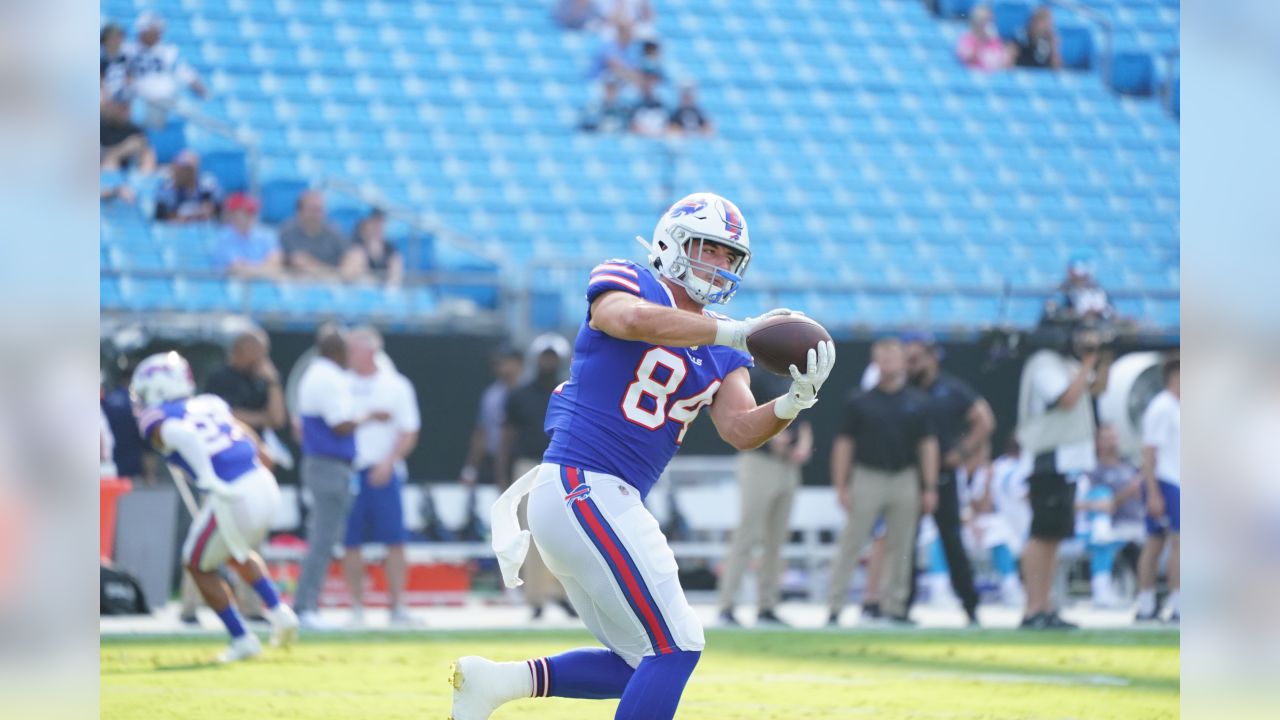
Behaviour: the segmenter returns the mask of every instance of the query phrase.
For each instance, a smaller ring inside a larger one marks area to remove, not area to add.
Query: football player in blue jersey
[[[493,507],[493,542],[507,586],[519,585],[518,572],[531,537],[588,628],[603,645],[520,662],[499,663],[472,656],[460,658],[452,667],[452,720],[484,720],[503,703],[523,697],[620,699],[616,719],[671,719],[704,645],[703,629],[680,587],[675,556],[643,500],[678,448],[700,409],[707,405],[720,436],[738,450],[758,447],[788,426],[801,410],[812,406],[835,361],[834,344],[825,341],[807,352],[807,368],[790,367],[792,381],[787,394],[758,407],[749,389],[747,335],[762,319],[791,312],[777,309],[757,318],[737,321],[705,309],[707,305],[727,303],[739,287],[751,254],[746,221],[732,202],[711,193],[696,193],[677,202],[660,218],[651,241],[639,240],[648,250],[648,267],[624,260],[609,260],[593,269],[586,286],[587,314],[577,336],[569,380],[553,391],[544,425],[551,441],[540,466],[512,485]],[[518,503],[527,495],[529,530],[521,530],[515,520]]]
[[[254,634],[247,632],[230,590],[216,571],[225,564],[237,572],[260,595],[272,626],[272,643],[286,646],[296,639],[299,621],[290,607],[281,601],[261,557],[253,550],[266,536],[280,494],[274,476],[259,460],[257,443],[250,430],[234,418],[226,402],[214,395],[195,395],[194,379],[187,361],[174,351],[149,356],[137,366],[129,386],[142,436],[161,452],[174,471],[182,473],[207,494],[205,503],[194,519],[182,551],[183,562],[209,607],[216,612],[231,636],[231,643],[218,657],[224,663],[255,657],[261,653],[261,643]]]

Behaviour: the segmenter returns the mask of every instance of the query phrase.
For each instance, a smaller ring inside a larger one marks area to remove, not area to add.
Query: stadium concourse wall
[[[491,359],[508,341],[502,334],[439,333],[388,333],[385,339],[386,352],[417,388],[423,423],[419,445],[408,460],[411,480],[453,480],[464,462],[480,396],[491,380]],[[944,368],[972,384],[991,403],[998,421],[993,450],[998,453],[1015,422],[1018,383],[1022,365],[1020,357],[993,361],[989,349],[976,334],[941,341],[945,351]],[[805,469],[805,484],[827,484],[830,445],[842,422],[844,401],[855,389],[868,362],[872,337],[838,341],[838,366],[822,392],[822,401],[804,415],[814,424],[816,449],[814,459]],[[220,363],[223,351],[215,341],[203,340],[156,339],[128,352],[131,358],[166,349],[177,349],[190,357],[198,381]],[[275,329],[271,334],[273,360],[283,375],[289,375],[314,342],[314,332]],[[703,419],[693,424],[682,446],[681,456],[730,454],[732,450],[717,436],[711,421]],[[1176,337],[1150,335],[1117,343],[1117,353],[1177,346]],[[297,483],[294,472],[279,470],[281,482]],[[298,449],[291,438],[284,438],[296,455]]]

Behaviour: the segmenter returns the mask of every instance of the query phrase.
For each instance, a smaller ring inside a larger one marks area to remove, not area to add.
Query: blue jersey
[[[138,422],[143,437],[149,441],[160,424],[169,419],[188,421],[196,428],[210,457],[214,472],[221,481],[231,483],[258,465],[256,446],[252,439],[243,433],[235,422],[228,404],[217,396],[206,394],[168,402],[140,411]],[[194,471],[180,453],[166,447],[161,450],[167,461],[176,466],[194,480]]]
[[[577,467],[613,475],[634,486],[644,498],[676,452],[688,428],[702,407],[711,403],[724,378],[736,368],[752,366],[751,356],[732,348],[714,345],[695,348],[666,347],[615,338],[591,327],[589,311],[577,335],[569,380],[552,394],[544,424],[551,441],[543,459],[547,462]],[[631,294],[658,305],[675,307],[670,290],[648,269],[626,260],[609,260],[593,269],[586,294],[588,305],[605,292],[619,291]]]

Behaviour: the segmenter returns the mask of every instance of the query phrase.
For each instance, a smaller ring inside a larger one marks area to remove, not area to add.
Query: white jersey
[[[127,73],[134,93],[139,97],[163,103],[174,101],[181,87],[188,85],[198,78],[197,72],[179,57],[179,50],[174,44],[158,43],[149,47],[135,42],[129,42],[122,47],[126,60]]]
[[[358,471],[373,466],[391,454],[401,433],[417,432],[420,428],[420,414],[414,386],[406,377],[392,369],[379,369],[373,375],[365,376],[351,371],[351,391],[356,417],[364,417],[374,411],[380,410],[392,415],[391,420],[380,422],[367,422],[360,425],[355,434],[356,452],[354,466]],[[407,474],[402,460],[396,468],[398,475]]]
[[[1144,447],[1154,447],[1156,451],[1156,464],[1155,471],[1157,479],[1176,485],[1180,485],[1180,402],[1178,397],[1166,389],[1155,396],[1144,413],[1142,423],[1142,443]]]

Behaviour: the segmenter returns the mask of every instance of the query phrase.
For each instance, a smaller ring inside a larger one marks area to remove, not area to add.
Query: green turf
[[[1001,632],[749,632],[709,631],[706,651],[686,691],[678,717],[684,720],[878,718],[1071,718],[1139,720],[1178,717],[1179,655],[1177,633],[1112,631],[1069,634]],[[198,720],[361,718],[446,719],[450,698],[446,667],[459,654],[480,654],[495,659],[522,659],[593,644],[585,632],[451,632],[347,636],[305,641],[290,651],[268,648],[259,660],[222,667],[208,664],[221,645],[219,638],[103,639],[101,651],[101,716],[112,720],[178,718]],[[611,718],[616,701],[522,700],[502,707],[493,718],[565,720]]]

